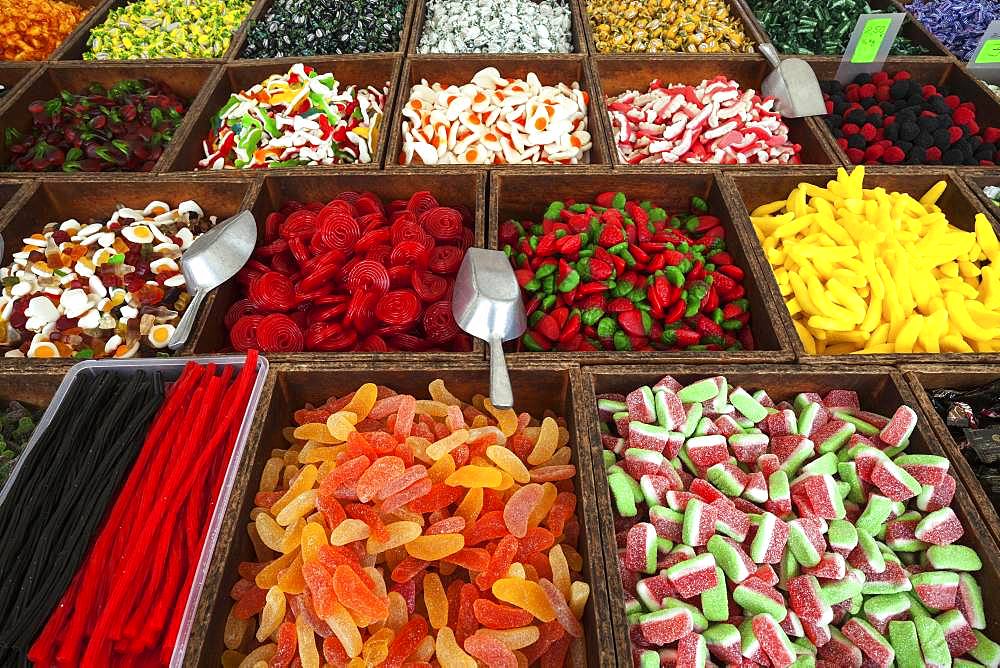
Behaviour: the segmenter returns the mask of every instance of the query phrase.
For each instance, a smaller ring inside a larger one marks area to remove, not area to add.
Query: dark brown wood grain
[[[486,194],[486,174],[452,169],[432,172],[361,172],[342,169],[319,174],[311,173],[282,176],[269,175],[263,181],[259,195],[250,207],[261,231],[268,215],[279,210],[289,201],[311,202],[315,201],[328,202],[344,191],[373,192],[385,202],[395,199],[408,199],[417,191],[430,191],[443,206],[464,206],[474,214],[473,229],[476,246],[485,246]],[[239,297],[241,288],[234,279],[216,291],[196,326],[193,352],[198,355],[230,349],[228,334],[223,319],[228,309]],[[426,360],[439,359],[475,361],[483,358],[483,344],[473,338],[473,350],[468,353],[435,352],[423,353],[328,353],[268,354],[269,360],[343,359],[390,364],[399,360],[413,358]]]
[[[9,370],[0,370],[0,405],[5,406],[8,401],[17,401],[34,409],[45,409],[52,399],[64,376],[63,370],[57,369],[36,369],[29,371],[16,372]]]
[[[986,210],[992,211],[995,215],[1000,216],[1000,208],[984,194],[983,189],[988,186],[996,186],[1000,187],[1000,169],[993,169],[985,168],[978,171],[971,170],[962,172],[968,186],[983,203]]]
[[[468,402],[475,393],[488,394],[489,383],[487,366],[446,365],[401,367],[387,364],[364,364],[342,365],[315,363],[271,365],[271,386],[266,388],[236,481],[196,615],[193,634],[188,645],[184,666],[217,667],[224,648],[222,641],[224,624],[232,603],[228,592],[238,578],[237,569],[239,562],[255,560],[246,529],[262,471],[272,449],[287,447],[281,435],[283,427],[292,426],[292,413],[307,402],[319,404],[332,395],[342,396],[369,381],[429,399],[427,384],[441,377],[450,391]],[[588,666],[612,666],[615,656],[604,584],[605,568],[587,439],[587,427],[577,421],[579,396],[584,390],[578,370],[573,365],[537,365],[530,368],[513,368],[511,373],[517,410],[539,415],[548,410],[566,419],[578,475],[574,481],[578,498],[577,513],[581,526],[580,552],[584,561],[583,578],[591,584],[591,597],[583,617]]]
[[[393,116],[393,103],[400,59],[391,55],[354,55],[350,56],[327,56],[311,58],[249,59],[236,61],[221,68],[207,84],[205,93],[187,126],[185,135],[164,157],[166,171],[232,176],[251,171],[264,171],[283,174],[307,170],[311,172],[334,169],[373,170],[380,167],[384,159],[388,137],[388,122]],[[263,170],[197,170],[198,162],[205,157],[203,142],[210,131],[213,117],[235,92],[245,90],[273,75],[286,73],[295,63],[303,63],[322,73],[332,72],[342,85],[374,86],[380,89],[388,84],[389,91],[372,163],[323,167],[294,167]]]
[[[953,389],[967,389],[992,382],[1000,378],[1000,369],[995,365],[972,365],[958,368],[935,364],[922,365],[902,365],[901,371],[915,397],[923,419],[932,428],[952,466],[963,482],[976,506],[981,512],[985,523],[996,540],[1000,542],[1000,518],[989,496],[982,486],[944,421],[936,412],[927,394],[930,390],[946,388]]]
[[[708,203],[712,214],[718,216],[727,231],[726,248],[746,274],[744,282],[751,309],[751,326],[758,349],[754,351],[726,352],[658,352],[622,352],[612,351],[585,353],[513,353],[510,357],[520,363],[554,359],[564,362],[579,362],[583,364],[688,362],[693,363],[777,362],[791,360],[792,350],[785,334],[785,325],[775,317],[757,265],[752,258],[752,249],[735,233],[734,224],[718,181],[718,172],[702,168],[697,173],[625,173],[596,167],[583,170],[565,168],[533,168],[525,172],[496,172],[491,175],[489,248],[498,248],[498,231],[501,224],[511,219],[538,222],[552,201],[569,199],[591,203],[597,194],[611,190],[623,192],[631,199],[648,199],[667,210],[669,214],[689,211],[691,196],[703,197]]]
[[[425,170],[437,170],[445,166],[415,164],[402,165],[402,111],[408,100],[411,88],[423,79],[430,84],[437,82],[445,86],[467,84],[476,73],[486,67],[496,67],[504,78],[521,78],[534,71],[543,85],[577,82],[589,96],[588,113],[588,129],[594,142],[589,157],[589,164],[609,164],[610,158],[602,123],[599,116],[603,112],[595,97],[595,88],[586,59],[583,55],[539,54],[532,55],[516,54],[472,54],[450,55],[411,55],[402,66],[399,90],[389,140],[386,168],[394,170],[401,166]],[[530,165],[461,165],[465,170],[522,170]]]
[[[629,90],[646,91],[654,78],[666,83],[698,85],[701,81],[724,75],[736,81],[744,88],[753,88],[759,92],[764,78],[773,70],[762,56],[751,54],[720,55],[692,58],[686,54],[649,56],[638,60],[631,56],[595,56],[591,58],[599,100],[603,101]],[[802,164],[838,164],[840,158],[829,149],[819,129],[806,118],[786,118],[790,140],[802,146],[800,157]],[[633,168],[622,161],[619,155],[614,130],[606,110],[603,118],[609,134],[608,145],[615,168]],[[651,169],[665,169],[675,171],[687,171],[692,165],[675,163],[659,165],[643,165]],[[755,165],[750,167],[787,168],[787,165]],[[747,165],[711,166],[725,168],[748,168]]]
[[[725,172],[723,189],[730,192],[731,209],[736,230],[760,268],[763,282],[760,288],[770,291],[770,297],[777,310],[777,318],[783,322],[798,361],[805,364],[859,364],[859,355],[810,355],[806,353],[795,330],[770,266],[756,237],[749,213],[759,206],[780,199],[785,199],[799,183],[806,182],[823,187],[836,178],[836,172],[819,168],[802,168],[797,170],[767,175],[756,174],[745,170]],[[921,169],[905,174],[891,168],[867,168],[864,188],[884,187],[887,191],[908,193],[918,200],[937,181],[944,180],[949,184],[938,203],[950,223],[956,227],[969,231],[974,230],[974,216],[984,211],[996,230],[1000,228],[997,219],[971,191],[956,171],[941,169]],[[866,354],[860,358],[867,364],[946,363],[985,363],[996,360],[997,355],[988,353],[923,353],[901,354]]]
[[[0,111],[12,99],[14,98],[22,85],[26,85],[42,68],[37,62],[20,62],[0,61],[0,84],[6,88],[6,93],[0,99]]]
[[[613,521],[614,516],[604,466],[596,410],[596,395],[604,393],[626,393],[642,385],[651,385],[667,374],[686,384],[705,377],[723,375],[733,384],[739,384],[750,390],[765,389],[774,400],[790,400],[799,392],[812,391],[822,393],[832,389],[850,389],[858,392],[863,408],[890,416],[899,405],[917,406],[917,401],[906,382],[897,370],[880,366],[845,366],[811,367],[774,365],[764,366],[661,366],[599,367],[583,369],[585,389],[581,411],[589,410],[591,415],[589,445],[593,461],[595,485],[607,571],[611,618],[620,666],[632,666],[627,617],[625,613]],[[984,567],[975,576],[985,592],[996,591],[1000,584],[1000,552],[973,497],[959,477],[952,507],[966,530],[960,542],[972,548],[983,558]],[[948,456],[927,420],[920,420],[911,437],[908,453]],[[984,596],[988,627],[984,633],[989,637],[1000,636],[1000,599]]]

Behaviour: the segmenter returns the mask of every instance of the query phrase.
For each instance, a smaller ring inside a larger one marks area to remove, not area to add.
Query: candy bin
[[[451,170],[432,173],[360,173],[342,170],[325,175],[307,174],[267,178],[252,209],[259,224],[258,249],[237,278],[221,288],[198,327],[197,353],[259,346],[274,359],[301,359],[302,353],[344,356],[382,362],[400,357],[483,359],[483,344],[459,332],[450,309],[450,290],[466,247],[485,245],[485,175]],[[308,269],[296,278],[299,266]]]
[[[384,157],[394,91],[386,89],[396,78],[399,62],[393,55],[364,55],[274,59],[265,61],[243,60],[228,65],[209,83],[204,105],[184,142],[169,157],[169,171],[200,171],[206,173],[236,174],[254,169],[283,170],[301,166],[313,169],[330,166],[370,169],[379,169]],[[270,118],[267,124],[247,132],[239,124],[238,109],[259,104]],[[300,119],[292,130],[299,112],[290,114],[284,104],[300,96],[310,98],[310,110],[328,108],[326,113]],[[350,118],[337,122],[341,108],[354,114],[362,96],[366,107],[357,114],[361,120]],[[319,77],[324,92],[304,92],[304,82],[311,77]],[[328,149],[292,151],[292,147],[309,147],[313,137]],[[258,100],[270,96],[270,103],[251,103],[247,97],[237,95],[252,90]],[[270,94],[257,94],[265,85]]]
[[[9,320],[2,318],[5,363],[35,365],[39,358],[68,360],[161,355],[188,300],[180,268],[182,249],[215,221],[222,220],[250,205],[252,183],[239,179],[180,180],[164,177],[154,180],[43,180],[0,221],[0,233],[6,242],[3,257],[4,301],[12,304]],[[193,348],[194,339],[190,339],[185,350]],[[19,362],[12,357],[35,358]]]
[[[38,426],[38,418],[52,399],[62,379],[62,374],[57,370],[33,370],[22,373],[8,371],[0,374],[0,441],[0,490],[4,486],[19,458],[23,453],[28,439]],[[19,416],[24,412],[16,410],[19,403],[29,419],[22,423]]]
[[[548,359],[596,364],[625,360],[638,362],[695,360],[788,361],[792,353],[765,289],[760,286],[751,252],[737,233],[729,213],[725,189],[712,172],[661,175],[567,168],[492,174],[491,248],[509,250],[529,316],[529,331],[519,342],[509,344],[513,360]],[[658,230],[659,237],[642,233],[630,221],[644,221]],[[590,227],[604,224],[597,233]]]
[[[981,201],[986,204],[986,210],[997,212],[1000,205],[1000,178],[995,173],[988,169],[984,169],[980,172],[970,171],[966,176],[966,181],[972,191],[978,195]]]
[[[725,58],[705,56],[693,60],[684,56],[660,55],[637,60],[626,56],[597,56],[593,63],[599,86],[598,95],[604,102],[604,117],[612,139],[610,150],[616,166],[661,167],[665,165],[689,168],[692,164],[732,165],[760,164],[784,166],[837,163],[836,157],[828,148],[813,118],[783,118],[774,111],[774,102],[761,97],[760,85],[771,69],[763,58],[751,56]],[[651,124],[646,123],[647,111],[665,107]],[[716,112],[720,120],[712,120]]]
[[[188,660],[201,666],[235,662],[240,657],[300,657],[304,666],[362,656],[394,666],[406,660],[471,660],[472,656],[489,665],[516,665],[517,652],[533,666],[544,653],[554,665],[611,666],[615,658],[603,589],[603,567],[589,461],[575,440],[587,419],[574,411],[580,376],[570,367],[539,365],[511,369],[517,412],[499,413],[511,437],[474,456],[480,445],[460,444],[463,435],[443,436],[467,416],[495,436],[489,418],[472,416],[491,409],[460,408],[458,402],[488,390],[488,369],[484,366],[361,365],[279,364],[260,439],[244,460],[238,490],[228,508],[229,523],[211,571],[214,575],[200,601],[197,619],[202,621],[189,642]],[[349,441],[338,445],[331,431],[303,448],[282,438],[283,431],[293,439],[326,426],[313,420],[337,423],[353,409],[367,416],[352,429],[333,427]],[[292,513],[302,520],[301,537],[281,553],[282,526]],[[442,436],[414,454],[409,447],[424,441],[415,435],[435,421]],[[394,430],[417,430],[397,448],[393,433],[373,434],[388,415]],[[375,623],[357,627],[348,609],[363,605]],[[354,455],[356,447],[369,448],[394,448],[400,456]],[[500,492],[481,485],[509,475],[514,492]],[[430,397],[454,405],[435,419],[424,410],[442,411]],[[277,628],[277,643],[268,640],[270,627]],[[418,414],[411,423],[408,405]],[[300,504],[315,496],[308,509]],[[290,576],[301,573],[299,586]]]
[[[923,416],[934,431],[957,473],[960,475],[977,507],[981,510],[985,524],[994,536],[1000,538],[1000,522],[995,501],[998,497],[994,481],[996,461],[992,458],[996,444],[992,439],[991,424],[986,424],[982,417],[976,417],[976,408],[968,404],[964,395],[951,400],[949,390],[963,394],[980,387],[985,388],[997,380],[998,374],[987,365],[964,365],[960,373],[942,365],[903,365],[902,372],[918,401]],[[984,429],[984,431],[967,436],[965,429]],[[970,410],[971,409],[974,422],[968,422]],[[989,404],[988,398],[981,403]],[[943,416],[940,409],[947,410]]]
[[[26,6],[9,4],[0,11],[0,28],[6,36],[0,51],[0,61],[35,61],[54,60],[64,53],[67,46],[103,3],[99,0],[47,0]]]
[[[392,128],[387,168],[404,165],[416,168],[436,169],[451,164],[461,164],[464,168],[521,169],[530,164],[607,164],[610,159],[599,118],[600,108],[594,98],[594,88],[589,69],[580,55],[539,56],[467,54],[455,56],[411,56],[402,68],[399,103],[400,111]],[[511,125],[494,112],[501,98],[523,110],[523,118]],[[426,126],[432,115],[439,113],[462,114],[463,119],[435,130]],[[435,109],[452,95],[438,95],[449,88],[456,96],[445,108]]]
[[[165,164],[165,156],[186,131],[181,124],[213,73],[211,66],[185,63],[172,65],[134,64],[82,69],[78,67],[60,64],[51,65],[5,100],[0,123],[8,129],[8,139],[0,148],[0,164],[5,171],[32,173],[49,172],[68,174],[99,171],[124,172],[152,171]],[[86,109],[80,113],[63,108],[64,104]],[[112,105],[105,100],[106,96],[123,102]],[[66,92],[83,98],[62,99]],[[60,141],[53,141],[52,132],[60,136]]]
[[[0,100],[4,100],[8,96],[23,82],[28,80],[36,71],[36,65],[32,63],[4,63],[4,66],[0,70],[0,85],[3,89],[0,93]]]
[[[620,664],[657,665],[664,651],[681,662],[710,656],[720,664],[748,659],[788,667],[801,657],[852,665],[946,665],[963,654],[988,663],[1000,657],[1000,610],[989,594],[997,585],[997,544],[929,425],[913,407],[918,403],[900,374],[889,367],[818,369],[786,366],[607,367],[585,371],[584,384],[593,419],[590,441],[602,527],[613,625]]]
[[[975,277],[985,291],[983,298],[969,282],[961,281],[968,289],[959,286],[938,270],[926,274],[926,279],[938,284],[940,295],[918,289],[916,293],[895,290],[904,258],[875,249],[875,245],[866,239],[861,245],[867,249],[856,261],[875,266],[876,287],[864,298],[863,287],[842,273],[823,277],[823,286],[817,273],[799,269],[793,256],[781,250],[796,247],[808,233],[807,226],[795,230],[796,210],[806,216],[809,202],[833,182],[833,188],[883,188],[895,198],[911,197],[911,206],[924,207],[928,212],[940,212],[952,227],[948,228],[952,238],[973,239],[970,233],[983,238],[990,254],[997,220],[954,173],[926,170],[905,175],[888,173],[884,168],[867,175],[863,167],[856,167],[850,173],[841,167],[837,172],[804,167],[794,174],[762,178],[745,171],[733,172],[731,177],[743,204],[736,209],[739,231],[746,241],[754,243],[754,255],[766,275],[766,288],[778,306],[777,314],[792,337],[792,344],[801,363],[855,363],[858,359],[850,353],[861,350],[873,363],[990,362],[994,357],[987,349],[993,336],[962,316],[971,301],[976,314],[993,306],[984,296],[989,293],[993,271],[989,257],[977,249],[977,259],[967,260],[961,251],[942,258],[942,265],[961,262],[980,268]],[[948,313],[956,312],[958,319],[950,318],[940,332],[941,314],[928,323],[922,321],[938,309],[932,308],[931,299],[943,299]],[[785,215],[791,227],[776,233],[776,216]],[[783,212],[791,194],[798,189],[792,211]],[[874,229],[888,229],[882,219],[873,213]],[[839,235],[842,244],[858,246],[855,237]],[[848,257],[854,275],[868,275]],[[917,257],[927,246],[913,247],[907,257]],[[834,219],[842,219],[835,206],[827,214]],[[947,323],[952,320],[963,328],[952,330]],[[891,217],[886,203],[881,204],[884,215]],[[823,299],[835,290],[840,296]],[[923,323],[938,329],[924,330]],[[903,217],[915,216],[916,208]]]

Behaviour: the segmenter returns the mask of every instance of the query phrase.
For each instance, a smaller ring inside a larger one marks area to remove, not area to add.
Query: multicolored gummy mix
[[[858,75],[853,82],[844,87],[838,81],[821,81],[828,114],[822,117],[832,131],[837,143],[853,164],[928,164],[990,166],[997,164],[1000,127],[988,124],[993,121],[971,102],[963,101],[944,87],[917,83],[906,70],[891,75],[885,72]]]
[[[606,192],[596,195],[595,202],[555,201],[548,206],[540,223],[506,221],[499,230],[500,247],[511,259],[527,307],[529,329],[520,341],[527,351],[664,350],[724,350],[753,349],[749,307],[743,282],[744,273],[726,250],[725,230],[719,218],[710,214],[707,201],[693,196],[689,211],[672,214],[649,200],[629,200],[625,193]]]
[[[586,659],[581,621],[591,589],[581,578],[584,563],[577,549],[579,537],[570,435],[561,419],[497,409],[478,394],[469,405],[453,396],[439,379],[429,384],[429,400],[368,383],[344,396],[295,412],[295,427],[286,430],[288,449],[274,449],[265,465],[248,528],[258,561],[239,564],[240,579],[231,590],[234,603],[225,627],[223,664],[319,667],[321,657],[328,665],[429,665],[454,666],[585,665]]]
[[[800,661],[835,666],[951,666],[953,657],[964,657],[992,666],[1000,665],[1000,646],[980,633],[986,626],[982,593],[973,574],[984,566],[976,551],[959,543],[966,531],[950,505],[957,483],[944,456],[906,453],[918,416],[905,405],[888,417],[862,410],[859,395],[850,389],[799,393],[790,401],[775,402],[766,391],[745,389],[718,375],[684,385],[669,375],[652,386],[640,387],[626,395],[604,395],[597,397],[605,464],[614,508],[618,555],[634,661],[643,668],[659,666],[664,651],[684,666],[706,666],[709,656],[720,664],[786,667]]]
[[[238,350],[257,348],[267,352],[332,351],[384,351],[471,350],[470,339],[460,332],[451,310],[451,289],[466,249],[474,243],[472,213],[463,208],[442,207],[431,193],[421,190],[406,200],[394,200],[385,205],[375,193],[343,192],[329,202],[290,202],[266,218],[262,243],[238,275],[243,296],[229,308],[225,318],[231,344]]]

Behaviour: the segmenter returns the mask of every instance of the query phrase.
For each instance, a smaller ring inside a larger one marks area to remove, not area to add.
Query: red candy
[[[231,345],[239,351],[257,347],[267,352],[470,350],[470,340],[462,335],[451,313],[450,290],[466,248],[474,242],[469,213],[440,205],[430,192],[417,192],[408,200],[395,200],[385,204],[371,193],[344,192],[327,204],[290,202],[266,218],[263,241],[238,277],[245,293],[228,309],[225,318]]]

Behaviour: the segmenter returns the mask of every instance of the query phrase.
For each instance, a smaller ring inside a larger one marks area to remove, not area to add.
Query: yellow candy
[[[535,582],[521,578],[511,577],[498,579],[492,586],[492,593],[498,600],[526,610],[543,622],[552,621],[555,617],[555,613],[543,589]]]
[[[470,488],[477,487],[495,488],[500,485],[503,480],[502,472],[498,468],[484,466],[466,465],[454,472],[445,480],[445,484],[451,486],[458,486]]]
[[[414,558],[429,561],[439,560],[461,550],[465,544],[465,537],[461,534],[440,534],[420,536],[405,543],[406,552]]]

